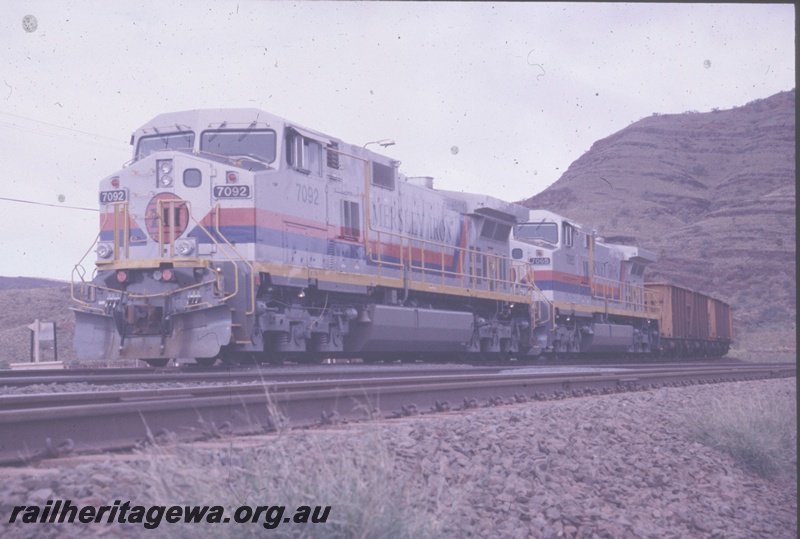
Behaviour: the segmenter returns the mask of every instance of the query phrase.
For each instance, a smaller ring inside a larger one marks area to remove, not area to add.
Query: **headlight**
[[[173,164],[172,160],[159,160],[157,163],[157,187],[170,187],[173,183],[173,178],[171,174],[173,170]]]
[[[101,258],[106,259],[110,257],[113,253],[113,247],[107,244],[102,243],[97,246],[97,255]]]
[[[194,250],[194,246],[193,246],[192,242],[186,241],[179,241],[176,245],[176,249],[179,254],[183,256],[187,256],[191,254]]]

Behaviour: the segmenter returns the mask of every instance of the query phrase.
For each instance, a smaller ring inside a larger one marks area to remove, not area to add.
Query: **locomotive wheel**
[[[459,363],[467,364],[471,364],[475,362],[477,354],[466,352],[458,352],[453,354],[452,362]]]
[[[143,359],[146,363],[152,367],[165,367],[171,358],[152,358],[150,359]]]
[[[220,356],[220,360],[223,365],[230,367],[235,367],[241,364],[241,359],[236,355],[232,353],[228,353]]]
[[[255,354],[255,359],[258,364],[271,365],[283,365],[283,357],[277,356],[271,352],[264,351],[260,353]]]
[[[367,353],[363,353],[362,358],[365,363],[391,363],[398,359],[394,354],[375,352],[371,352]]]
[[[475,354],[478,363],[481,364],[488,363],[492,361],[495,355],[495,353],[482,350]]]
[[[216,357],[211,357],[209,358],[195,358],[195,362],[200,366],[205,367],[209,367],[215,364],[217,359]]]
[[[260,354],[253,352],[249,352],[233,351],[230,347],[226,346],[221,348],[219,353],[217,354],[216,359],[219,359],[223,365],[230,367],[235,367],[244,364],[257,364],[260,358]]]

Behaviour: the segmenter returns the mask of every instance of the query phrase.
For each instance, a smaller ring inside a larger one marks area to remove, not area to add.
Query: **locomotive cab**
[[[237,310],[247,311],[247,280],[253,278],[246,261],[254,257],[255,223],[252,217],[257,185],[278,168],[282,122],[247,109],[228,111],[221,117],[216,111],[197,111],[160,115],[132,134],[133,158],[123,169],[101,181],[99,195],[101,225],[96,248],[96,274],[90,283],[84,280],[79,269],[80,287],[73,287],[76,317],[75,344],[79,357],[87,359],[143,359],[158,366],[175,357],[212,358],[235,337]]]

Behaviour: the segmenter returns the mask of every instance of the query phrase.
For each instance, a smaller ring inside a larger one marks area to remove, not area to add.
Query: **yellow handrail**
[[[370,250],[369,260],[376,265],[379,279],[385,276],[384,268],[391,268],[399,272],[409,271],[409,282],[417,282],[433,291],[444,291],[448,288],[447,277],[459,280],[463,288],[496,293],[500,299],[524,303],[531,305],[532,322],[537,326],[553,321],[552,314],[552,303],[536,285],[533,266],[528,263],[519,263],[510,258],[496,254],[411,237],[403,234],[373,229],[376,248]],[[426,250],[440,250],[440,256],[435,256],[441,264],[440,269],[427,268]],[[398,250],[398,261],[387,261],[383,255],[384,248],[393,248]],[[448,250],[452,252],[454,266],[462,270],[445,270],[445,257]],[[487,267],[486,275],[480,274],[476,271],[482,267],[482,256],[486,257]],[[509,279],[500,274],[504,262],[506,267],[513,271]],[[420,248],[419,264],[415,265],[413,251]],[[469,260],[469,271],[463,270],[465,260]],[[550,306],[545,315],[543,304]],[[439,279],[431,278],[435,274]]]
[[[593,276],[591,290],[593,298],[602,300],[607,309],[609,304],[615,307],[630,311],[640,312],[650,317],[660,317],[660,309],[649,299],[653,294],[643,286],[627,283],[604,277]]]
[[[255,313],[255,271],[253,265],[241,255],[236,248],[222,233],[219,227],[219,217],[220,207],[218,203],[215,207],[215,229],[217,233],[234,252],[239,258],[243,262],[247,265],[250,270],[251,290],[250,288],[251,296],[251,306],[250,310],[246,312],[246,315],[251,315]],[[237,281],[238,279],[238,269],[237,271]],[[203,227],[197,223],[201,228]]]
[[[103,309],[92,306],[76,297],[74,292],[75,288],[75,278],[76,272],[81,282],[81,295],[87,295],[89,287],[94,286],[86,282],[84,278],[85,274],[85,270],[82,264],[84,260],[92,250],[97,243],[102,233],[102,231],[108,219],[108,213],[106,212],[102,221],[97,235],[87,250],[78,262],[74,266],[71,273],[70,291],[72,301],[79,304],[85,309],[98,311],[102,313]],[[114,203],[115,206],[119,203]],[[116,237],[116,229],[115,234]]]

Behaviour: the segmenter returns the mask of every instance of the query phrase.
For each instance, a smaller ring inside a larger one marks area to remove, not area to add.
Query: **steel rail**
[[[139,444],[167,440],[189,440],[227,435],[269,432],[279,424],[303,426],[369,417],[387,417],[513,402],[634,390],[671,384],[682,385],[762,378],[796,376],[796,365],[786,364],[781,368],[725,368],[655,372],[651,370],[541,375],[517,372],[501,374],[451,375],[275,383],[263,385],[233,385],[225,388],[205,387],[115,392],[93,402],[102,392],[87,392],[71,398],[68,394],[26,396],[39,402],[25,407],[23,396],[0,397],[0,464],[13,464],[75,452],[79,453],[132,448]],[[63,405],[52,406],[60,397]]]
[[[536,381],[573,379],[577,376],[586,380],[612,375],[636,376],[645,373],[650,376],[689,371],[696,376],[712,375],[719,371],[718,367],[703,366],[690,369],[658,368],[632,369],[598,369],[568,372],[534,368],[517,368],[507,369],[487,368],[475,370],[450,369],[441,371],[421,370],[380,371],[330,372],[322,376],[316,373],[295,373],[287,376],[285,380],[254,378],[248,383],[233,383],[232,379],[214,379],[214,381],[229,382],[225,384],[114,390],[78,391],[47,393],[29,393],[0,395],[0,411],[4,411],[72,405],[97,405],[128,401],[198,397],[213,397],[221,395],[239,395],[269,391],[294,391],[329,387],[334,381],[339,388],[364,387],[378,382],[385,386],[437,382],[462,382],[467,383],[492,375],[494,380],[501,380],[535,377]],[[763,373],[765,366],[748,365],[738,366],[737,373],[744,375],[750,372]],[[790,364],[783,364],[777,367],[769,366],[771,375],[777,375]],[[143,384],[163,381],[147,378]],[[123,382],[131,383],[129,378],[121,378]],[[199,381],[210,382],[206,377]],[[189,381],[184,378],[177,381]]]
[[[407,365],[374,366],[338,365],[291,367],[260,367],[248,369],[215,369],[211,371],[202,369],[157,371],[151,368],[141,369],[99,369],[84,373],[79,370],[68,372],[63,370],[37,371],[20,375],[18,371],[8,371],[16,374],[7,377],[0,373],[0,387],[20,387],[32,385],[78,383],[94,385],[168,383],[176,382],[195,383],[223,383],[235,381],[242,382],[282,382],[291,380],[365,378],[396,375],[410,376],[440,373],[462,374],[498,372],[504,368],[499,366],[454,367],[428,366],[423,368]]]
[[[182,368],[111,368],[28,371],[0,371],[0,388],[72,383],[82,383],[94,385],[165,383],[176,382],[214,383],[236,381],[281,381],[311,379],[335,379],[353,377],[372,377],[379,374],[410,376],[438,373],[455,374],[487,373],[521,369],[578,369],[582,368],[613,369],[696,369],[712,367],[754,365],[765,367],[781,368],[785,363],[744,364],[739,362],[717,362],[703,363],[666,363],[652,364],[608,363],[569,363],[557,362],[537,363],[511,362],[468,365],[450,365],[427,364],[423,367],[412,364],[370,364],[257,366],[241,368],[215,368],[211,369],[198,367]]]

